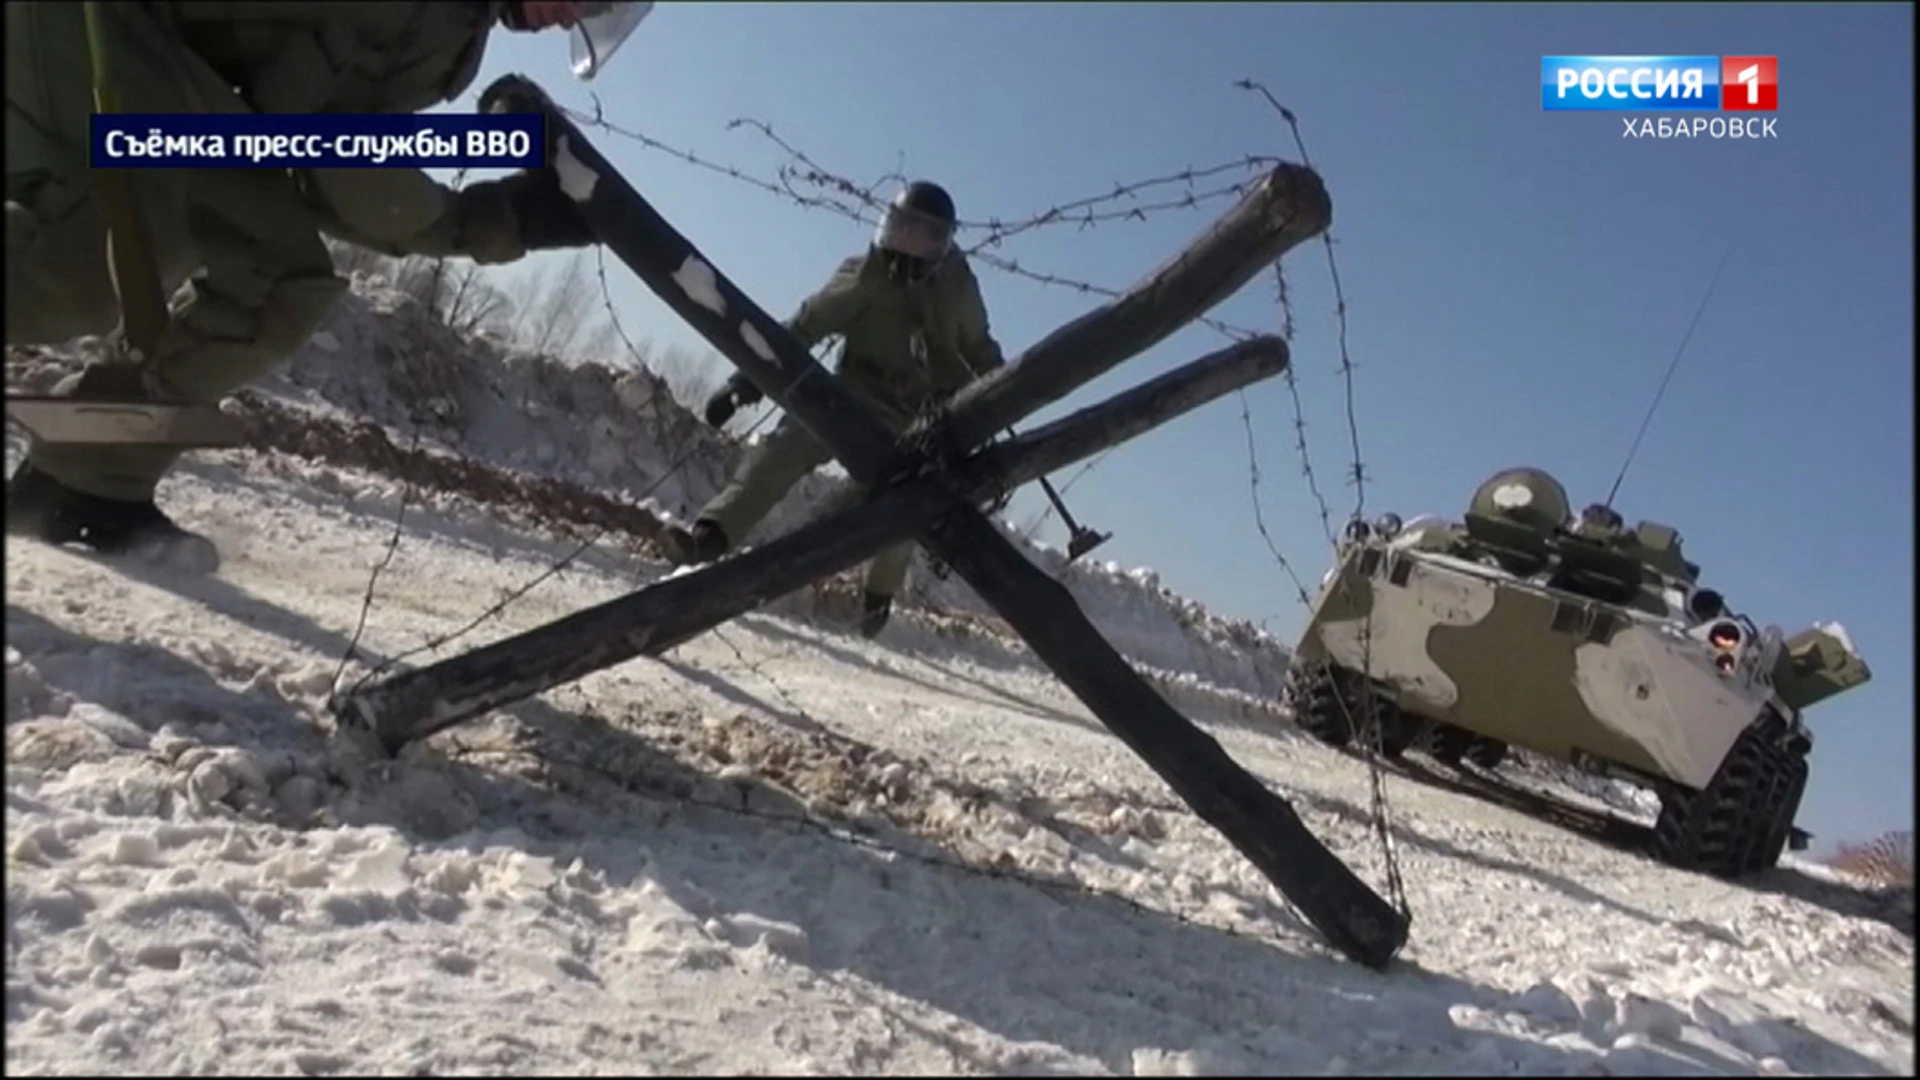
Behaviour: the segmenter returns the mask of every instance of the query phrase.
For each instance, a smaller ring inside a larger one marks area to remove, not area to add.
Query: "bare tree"
[[[497,325],[507,318],[512,305],[507,295],[487,281],[485,268],[471,261],[462,260],[449,276],[442,279],[442,287],[436,301],[436,315],[449,326],[464,335],[472,335],[484,327]]]
[[[687,409],[698,412],[710,396],[719,389],[725,379],[725,363],[716,357],[699,355],[677,345],[650,350],[645,365],[663,380],[674,398]]]
[[[1891,830],[1863,843],[1841,845],[1836,853],[1826,861],[1830,866],[1880,884],[1911,887],[1915,884],[1914,861],[1914,838],[1911,830]]]
[[[463,334],[471,334],[486,326],[497,324],[507,316],[512,304],[506,294],[488,281],[486,268],[470,260],[415,256],[393,262],[390,274],[395,289],[411,298],[438,321]]]
[[[553,356],[569,355],[582,344],[582,336],[593,321],[601,300],[588,267],[588,251],[575,251],[564,263],[539,273],[528,290],[528,300],[519,306],[512,330],[517,343],[535,353]]]
[[[615,366],[644,363],[643,358],[630,356],[614,323],[607,315],[585,250],[574,252],[565,262],[548,267],[508,289],[495,284],[495,270],[463,258],[416,256],[398,258],[332,238],[326,240],[337,272],[350,276],[355,273],[383,276],[395,290],[411,298],[438,321],[467,336],[491,328],[529,351],[549,356],[597,360]]]
[[[574,353],[580,358],[599,362],[609,367],[633,367],[641,364],[641,359],[629,350],[617,326],[604,312],[600,317],[590,319],[584,340],[575,346]]]

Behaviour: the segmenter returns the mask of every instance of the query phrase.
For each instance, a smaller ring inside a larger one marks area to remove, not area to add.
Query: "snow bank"
[[[412,302],[363,278],[330,319],[324,335],[301,351],[272,390],[303,405],[338,408],[409,434],[416,431],[464,455],[507,467],[566,479],[625,498],[658,484],[649,502],[676,518],[687,518],[718,489],[738,460],[739,447],[705,426],[650,372],[529,356],[484,338],[464,339],[424,315]],[[1220,687],[1270,697],[1278,692],[1286,647],[1246,621],[1224,619],[1161,586],[1154,571],[1097,563],[1068,564],[1061,551],[1012,536],[1035,562],[1066,585],[1090,617],[1132,661],[1170,674],[1195,677]],[[843,479],[818,473],[797,486],[744,542],[756,542],[791,530],[846,487]],[[922,555],[916,558],[917,592],[943,608],[987,616],[991,611],[962,581],[936,579]]]

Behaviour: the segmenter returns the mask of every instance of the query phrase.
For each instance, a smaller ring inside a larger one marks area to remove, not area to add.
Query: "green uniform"
[[[172,296],[172,319],[145,381],[126,364],[99,364],[57,391],[102,394],[146,390],[192,402],[214,402],[285,360],[307,340],[348,286],[333,269],[322,232],[391,254],[465,255],[481,262],[506,262],[525,254],[513,211],[501,198],[462,197],[415,169],[283,170],[196,168],[129,170],[135,199],[152,232],[163,292]],[[101,3],[107,64],[123,109],[155,113],[414,112],[459,96],[474,79],[500,5],[483,3],[245,2]],[[108,261],[104,225],[87,172],[91,69],[80,3],[12,1],[6,4],[6,342],[50,344],[112,331],[121,319]],[[178,453],[162,447],[34,447],[29,462],[70,488],[111,499],[146,500]]]
[[[807,348],[836,333],[845,339],[838,371],[845,386],[868,403],[896,431],[974,379],[1004,365],[1003,353],[992,335],[978,284],[964,256],[955,250],[925,279],[908,285],[888,277],[882,258],[869,254],[846,259],[823,288],[807,299],[787,325]],[[704,508],[699,517],[716,523],[735,544],[806,474],[833,459],[829,449],[796,419],[788,414],[763,443],[751,449],[725,488]],[[904,582],[914,546],[910,541],[877,555],[868,568],[866,586],[870,592],[891,597]]]

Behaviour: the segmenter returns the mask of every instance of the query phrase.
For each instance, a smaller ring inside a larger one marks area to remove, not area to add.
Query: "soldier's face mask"
[[[954,225],[908,207],[890,206],[877,227],[874,242],[877,248],[931,265],[938,263],[950,250],[954,233]]]
[[[547,0],[521,0],[508,6],[502,16],[503,23],[511,29],[537,31],[552,26],[564,26],[569,30],[571,68],[578,78],[588,82],[603,69],[616,51],[655,7],[651,0],[621,0],[594,2],[551,2]]]
[[[922,259],[909,256],[897,251],[878,249],[878,254],[882,260],[888,277],[894,281],[911,285],[924,280],[930,273],[934,265]]]

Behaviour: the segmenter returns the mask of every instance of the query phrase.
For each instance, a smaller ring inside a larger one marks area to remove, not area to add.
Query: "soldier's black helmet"
[[[912,277],[917,277],[942,260],[950,251],[957,224],[955,205],[949,193],[937,183],[917,179],[907,184],[895,195],[877,227],[873,243],[876,249],[887,254],[891,262]]]
[[[925,180],[917,180],[909,183],[895,196],[894,205],[915,210],[948,224],[954,224],[957,219],[954,202],[949,193],[937,183]]]

